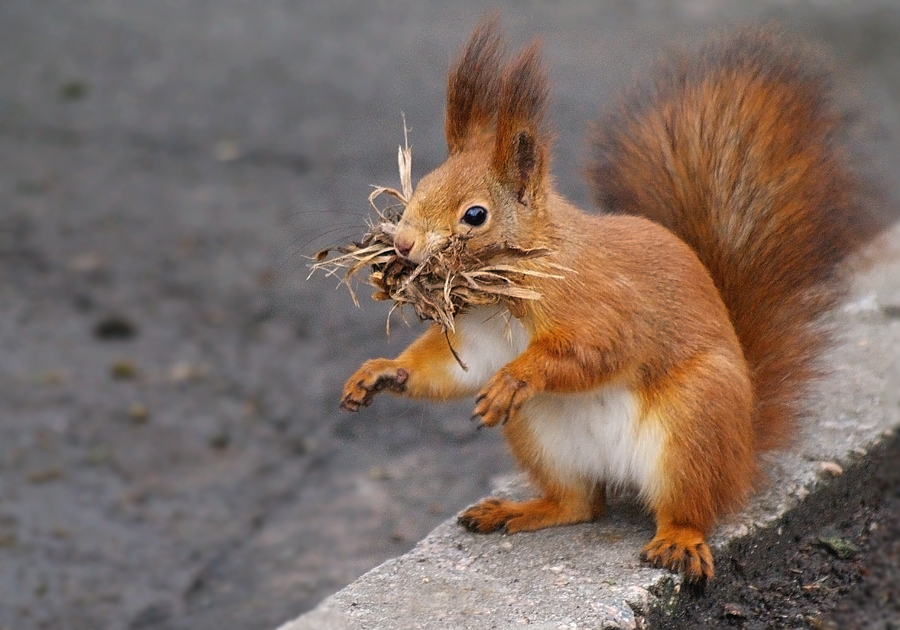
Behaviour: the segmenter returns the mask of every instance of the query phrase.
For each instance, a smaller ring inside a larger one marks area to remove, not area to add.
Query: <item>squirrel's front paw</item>
[[[375,394],[386,389],[395,392],[400,393],[405,390],[409,374],[404,368],[398,367],[395,361],[387,359],[374,359],[365,362],[355,374],[349,378],[344,387],[342,399],[340,405],[342,409],[354,412],[370,404]]]
[[[494,376],[476,398],[476,406],[473,417],[481,417],[481,426],[493,427],[499,423],[505,423],[521,406],[532,394],[532,390],[525,381],[519,379],[506,372],[501,371]]]

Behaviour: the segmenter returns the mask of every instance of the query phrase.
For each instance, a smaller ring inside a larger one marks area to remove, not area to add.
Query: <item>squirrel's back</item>
[[[589,171],[597,200],[609,211],[644,216],[664,225],[692,247],[711,274],[730,315],[752,373],[757,401],[755,425],[758,449],[763,450],[784,445],[802,411],[801,402],[807,383],[818,374],[816,359],[830,339],[820,320],[840,296],[838,264],[863,240],[872,221],[864,220],[859,184],[839,146],[846,122],[833,105],[829,75],[814,61],[768,31],[750,30],[707,45],[698,55],[678,57],[665,63],[651,86],[631,92],[617,110],[598,125],[595,135],[595,157]]]

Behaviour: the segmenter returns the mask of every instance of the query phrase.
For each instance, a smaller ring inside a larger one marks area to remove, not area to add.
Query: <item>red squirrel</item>
[[[769,30],[747,29],[662,63],[652,84],[627,93],[616,110],[595,126],[589,178],[603,213],[587,215],[559,194],[549,173],[551,136],[545,117],[549,89],[536,42],[508,61],[496,18],[480,22],[449,74],[445,132],[450,155],[443,164],[421,179],[407,203],[393,240],[397,254],[416,264],[433,243],[461,233],[474,251],[498,243],[549,250],[563,277],[535,277],[531,282],[542,298],[525,302],[514,313],[501,306],[473,308],[459,315],[448,333],[434,324],[396,358],[367,360],[346,382],[341,407],[356,412],[382,390],[417,398],[440,400],[476,395],[475,415],[486,428],[500,425],[514,457],[541,494],[525,502],[490,497],[465,511],[457,521],[471,532],[519,532],[590,521],[604,515],[607,487],[631,486],[656,520],[656,536],[642,549],[642,561],[683,574],[687,583],[701,585],[715,574],[706,538],[718,518],[740,507],[760,480],[759,453],[788,444],[803,409],[803,397],[830,334],[818,323],[839,299],[840,262],[859,244],[854,224],[861,216],[860,187],[836,143],[845,123],[832,104],[828,74]]]

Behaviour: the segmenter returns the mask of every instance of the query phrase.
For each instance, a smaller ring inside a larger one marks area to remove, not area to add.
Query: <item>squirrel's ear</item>
[[[550,139],[544,125],[548,91],[547,80],[540,61],[540,44],[536,41],[521,53],[518,59],[509,66],[504,74],[499,103],[496,138],[492,163],[493,168],[503,183],[511,188],[519,201],[524,201],[526,194],[533,196],[543,181],[546,172]]]
[[[512,148],[511,161],[507,166],[506,173],[509,177],[508,183],[512,184],[518,200],[522,203],[526,192],[530,187],[529,185],[534,179],[537,174],[535,171],[540,161],[539,150],[536,137],[530,130],[524,129],[517,133],[512,140]]]
[[[445,131],[449,150],[451,154],[461,151],[468,140],[491,126],[496,115],[502,79],[500,69],[503,58],[504,43],[499,28],[499,14],[484,17],[476,27],[467,45],[451,69],[448,78]]]

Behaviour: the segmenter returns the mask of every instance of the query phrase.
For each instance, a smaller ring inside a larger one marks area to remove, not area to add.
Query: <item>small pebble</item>
[[[208,443],[210,447],[216,450],[223,450],[229,448],[231,441],[231,436],[228,430],[223,428],[210,436]]]
[[[28,481],[33,484],[41,484],[61,479],[63,475],[62,471],[58,468],[53,467],[34,471],[28,473],[27,478]]]
[[[75,256],[69,259],[67,263],[68,269],[75,272],[87,274],[96,272],[100,270],[104,267],[105,263],[104,259],[98,254],[93,252],[87,252]]]
[[[97,339],[105,341],[119,341],[131,339],[137,335],[137,326],[130,320],[124,317],[116,315],[111,315],[100,320],[94,325],[93,334]]]
[[[121,359],[114,362],[110,367],[110,376],[115,380],[133,380],[138,374],[137,368],[133,362],[125,359]]]
[[[127,410],[128,417],[136,424],[143,424],[149,419],[149,411],[146,405],[138,401],[135,401],[130,404]]]
[[[176,383],[197,380],[201,379],[205,375],[205,371],[201,368],[195,365],[185,362],[178,362],[171,367],[168,373],[169,380]]]
[[[80,80],[71,80],[64,83],[59,87],[58,94],[60,100],[71,102],[80,100],[88,96],[89,88],[88,84]]]
[[[845,560],[852,558],[860,552],[859,547],[849,540],[837,537],[819,537],[819,543],[829,551],[839,558]]]
[[[746,618],[747,614],[745,610],[737,604],[731,603],[726,603],[724,606],[724,616],[731,618]]]

